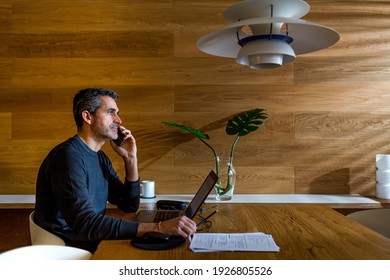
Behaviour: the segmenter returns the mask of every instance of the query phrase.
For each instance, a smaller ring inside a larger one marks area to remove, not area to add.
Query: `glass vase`
[[[216,162],[216,172],[219,178],[214,188],[217,200],[228,200],[232,199],[234,191],[236,180],[236,172],[234,168],[232,158],[230,157],[225,158],[223,157],[217,157]]]

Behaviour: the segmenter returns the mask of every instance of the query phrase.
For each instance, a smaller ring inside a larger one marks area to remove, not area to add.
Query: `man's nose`
[[[115,121],[114,119],[115,123],[117,123],[121,124],[122,122],[121,118],[118,116],[120,115],[116,115],[115,117]]]

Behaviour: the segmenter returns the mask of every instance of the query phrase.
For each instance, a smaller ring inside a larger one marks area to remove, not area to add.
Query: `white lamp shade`
[[[244,45],[240,50],[237,56],[236,62],[243,65],[246,65],[253,69],[270,69],[278,67],[295,59],[295,54],[293,50],[289,44],[281,40],[275,39],[262,39],[251,41]]]
[[[336,43],[340,38],[339,34],[333,29],[301,19],[299,18],[308,13],[310,7],[305,1],[299,0],[245,0],[233,5],[225,10],[224,17],[231,22],[226,26],[208,34],[200,38],[196,43],[197,48],[206,53],[212,55],[231,58],[236,58],[237,63],[243,64],[255,69],[267,69],[276,67],[294,60],[296,55],[308,53],[326,48]],[[264,37],[268,35],[272,37],[273,35],[293,38],[289,41],[278,40],[269,42],[265,42]],[[270,48],[274,48],[272,54]]]
[[[245,1],[241,1],[227,8],[224,12],[224,17],[231,22],[246,19],[253,18],[266,17],[270,17],[271,13],[271,5],[273,5],[272,12],[274,17],[300,18],[307,14],[310,10],[310,6],[304,1],[300,0],[260,0],[247,0]]]
[[[223,57],[236,58],[241,48],[237,41],[237,35],[240,39],[252,35],[241,31],[242,27],[249,26],[252,28],[257,25],[263,25],[270,26],[270,24],[284,23],[288,23],[288,36],[292,37],[293,41],[290,45],[294,51],[295,55],[297,55],[311,52],[326,48],[336,43],[340,37],[338,33],[333,29],[317,24],[300,19],[288,18],[254,18],[231,23],[226,26],[208,34],[202,37],[197,41],[196,46],[202,51],[209,54]]]

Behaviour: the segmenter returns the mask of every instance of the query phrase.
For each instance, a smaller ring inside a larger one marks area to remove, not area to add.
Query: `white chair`
[[[373,209],[369,210],[358,211],[353,213],[346,216],[377,232],[389,238],[390,238],[390,209]]]
[[[34,221],[34,211],[30,214],[29,219],[29,224],[30,232],[31,244],[34,245],[54,245],[65,246],[65,242],[59,237],[53,234],[37,225]]]
[[[34,246],[30,246],[22,247],[10,250],[0,254],[0,260],[18,260],[16,261],[25,260],[31,261],[34,260],[88,260],[92,255],[91,253],[85,250],[73,247],[52,245],[36,245]]]

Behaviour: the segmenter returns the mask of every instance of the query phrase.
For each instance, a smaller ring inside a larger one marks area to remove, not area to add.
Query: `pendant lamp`
[[[228,25],[206,35],[200,38],[196,43],[197,48],[206,53],[212,55],[231,58],[235,58],[237,63],[248,66],[253,69],[272,69],[295,60],[296,55],[312,52],[326,48],[336,43],[340,37],[336,31],[330,28],[301,19],[299,19],[309,12],[310,7],[305,1],[297,0],[245,0],[231,6],[225,10],[224,17],[229,21]]]

